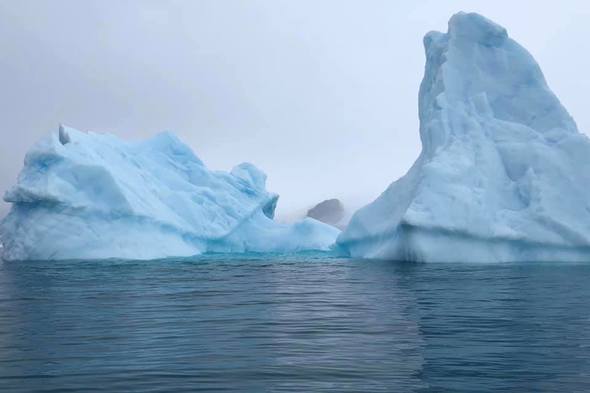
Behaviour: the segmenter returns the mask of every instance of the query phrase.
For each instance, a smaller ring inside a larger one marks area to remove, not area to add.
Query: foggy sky
[[[0,0],[0,193],[14,184],[28,146],[63,123],[81,130],[108,132],[130,139],[144,138],[163,130],[171,130],[192,147],[211,169],[228,169],[244,160],[254,163],[268,174],[268,188],[280,194],[278,213],[286,216],[327,198],[338,197],[353,205],[370,201],[407,170],[420,152],[417,111],[418,88],[424,70],[423,35],[430,30],[446,31],[448,18],[459,10],[479,12],[506,27],[512,37],[528,49],[541,65],[549,84],[584,132],[590,130],[590,111],[586,110],[590,81],[585,72],[590,69],[590,1],[493,1],[289,0],[134,1],[118,0]],[[0,216],[9,206],[1,203]]]

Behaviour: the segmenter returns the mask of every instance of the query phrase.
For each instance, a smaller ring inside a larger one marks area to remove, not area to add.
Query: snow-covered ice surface
[[[338,238],[338,246],[350,255],[370,258],[423,261],[590,261],[590,140],[578,131],[574,121],[548,87],[539,66],[528,52],[508,36],[504,28],[477,14],[458,13],[450,19],[447,34],[432,32],[425,35],[426,68],[419,95],[420,134],[423,147],[421,154],[407,174],[395,182],[376,200],[356,213],[348,227]]]
[[[100,259],[104,258],[147,259],[189,256],[210,252],[295,252],[309,250],[328,250],[340,232],[334,228],[312,219],[306,219],[294,224],[280,224],[272,220],[278,196],[265,190],[266,175],[250,163],[239,164],[230,173],[209,170],[191,150],[170,133],[163,133],[143,142],[125,142],[112,135],[81,132],[61,126],[59,132],[50,135],[35,145],[26,155],[24,167],[15,186],[5,194],[5,200],[13,204],[10,212],[0,224],[0,239],[4,246],[3,259],[10,260]]]

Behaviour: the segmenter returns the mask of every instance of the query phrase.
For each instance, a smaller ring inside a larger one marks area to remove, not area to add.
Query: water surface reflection
[[[192,391],[201,390],[254,391],[420,391],[557,390],[579,391],[590,390],[589,321],[590,265],[523,264],[488,265],[466,264],[418,264],[334,259],[315,256],[267,259],[253,258],[228,260],[219,256],[211,259],[140,262],[119,261],[0,263],[0,387],[15,391],[50,391],[62,388],[111,391]]]

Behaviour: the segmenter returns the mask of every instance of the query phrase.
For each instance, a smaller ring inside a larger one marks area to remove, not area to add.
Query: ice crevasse
[[[590,261],[590,140],[579,132],[574,121],[549,88],[537,63],[525,49],[509,37],[504,28],[476,13],[458,13],[450,19],[447,33],[431,32],[425,36],[426,67],[419,94],[419,115],[422,152],[407,174],[389,186],[375,201],[356,212],[348,227],[338,238],[338,247],[347,255],[370,258],[421,261]]]
[[[14,205],[0,225],[0,239],[3,245],[2,259],[9,260],[101,259],[106,258],[141,259],[190,256],[209,252],[235,253],[244,252],[292,252],[308,250],[327,250],[334,242],[339,230],[310,218],[294,224],[276,223],[273,218],[278,196],[265,190],[266,175],[251,164],[245,163],[234,167],[230,173],[209,170],[197,156],[172,133],[165,132],[145,141],[129,142],[108,134],[88,133],[61,126],[59,131],[49,135],[30,149],[16,185],[5,194],[4,199]]]

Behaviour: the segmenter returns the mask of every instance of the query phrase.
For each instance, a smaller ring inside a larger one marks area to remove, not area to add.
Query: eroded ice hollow
[[[528,52],[508,36],[504,28],[477,14],[458,13],[450,19],[447,33],[430,32],[424,39],[426,58],[425,74],[419,91],[419,112],[422,152],[407,174],[389,186],[379,198],[356,213],[348,227],[338,238],[338,246],[349,255],[370,258],[421,261],[590,261],[590,143],[588,138],[579,132],[574,121],[548,87],[539,66]]]
[[[6,193],[5,200],[13,204],[10,212],[0,224],[0,239],[4,246],[3,259],[10,260],[102,259],[107,258],[140,259],[191,256],[208,252],[238,253],[245,252],[293,252],[309,250],[329,250],[339,232],[336,228],[309,218],[294,224],[281,224],[272,220],[278,196],[265,190],[266,175],[250,163],[239,164],[230,173],[209,170],[191,150],[170,133],[163,133],[143,142],[126,142],[112,135],[81,132],[61,126],[59,131],[40,141],[28,152],[16,185]]]

